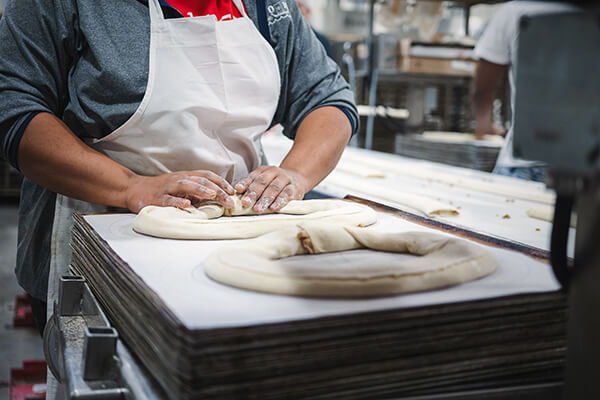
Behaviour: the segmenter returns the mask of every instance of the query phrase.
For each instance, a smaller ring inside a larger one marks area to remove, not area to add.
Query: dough
[[[529,217],[553,223],[554,213],[554,207],[548,206],[536,206],[530,208],[526,210],[526,213]],[[570,220],[570,228],[576,228],[577,220],[576,214],[572,213]]]
[[[454,143],[466,143],[475,141],[480,142],[496,144],[500,146],[504,143],[504,137],[497,135],[486,135],[481,139],[476,139],[475,135],[471,133],[448,132],[438,131],[426,131],[422,133],[422,138],[432,141]]]
[[[525,187],[526,183],[519,185],[502,184],[471,178],[462,177],[447,173],[427,171],[421,168],[408,168],[404,165],[393,161],[373,157],[365,154],[359,155],[353,152],[345,151],[342,157],[343,160],[351,162],[356,165],[365,165],[371,168],[379,169],[388,173],[404,176],[409,176],[422,179],[436,181],[461,187],[470,189],[479,192],[483,192],[545,204],[553,205],[555,201],[555,195],[546,191],[532,189]]]
[[[394,202],[420,211],[429,216],[454,216],[459,214],[457,209],[449,205],[424,196],[408,193],[390,188],[383,185],[369,182],[355,178],[349,175],[342,175],[333,171],[325,180],[325,183],[341,187],[365,194]]]
[[[217,250],[206,259],[204,266],[206,274],[214,280],[232,286],[256,291],[280,294],[331,297],[357,297],[386,295],[435,289],[477,279],[492,273],[498,264],[491,254],[482,247],[461,239],[430,233],[416,232],[384,233],[368,228],[346,227],[315,222],[307,222]],[[388,257],[384,263],[377,263],[377,252],[368,257],[372,261],[358,266],[348,266],[341,256],[336,264],[331,262],[319,263],[319,256],[313,261],[286,265],[281,259],[295,255],[333,252],[364,248],[385,252],[409,253],[420,257],[395,256],[393,265]]]
[[[152,236],[173,239],[234,239],[251,238],[304,221],[319,220],[323,222],[359,226],[367,226],[376,222],[376,213],[369,207],[359,204],[337,199],[307,200],[291,201],[276,214],[264,215],[257,216],[250,208],[242,208],[240,196],[233,196],[235,206],[231,209],[226,209],[215,203],[207,203],[182,209],[171,207],[148,206],[142,209],[133,221],[133,228],[136,232]]]

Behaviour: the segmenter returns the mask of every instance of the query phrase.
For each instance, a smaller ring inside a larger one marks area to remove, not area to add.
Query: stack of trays
[[[291,399],[295,398],[350,399],[417,396],[561,382],[565,353],[565,299],[554,283],[544,290],[485,299],[412,305],[432,296],[426,293],[406,295],[383,299],[344,300],[308,299],[254,293],[224,286],[202,277],[206,281],[193,292],[189,282],[179,273],[188,258],[180,255],[181,249],[204,245],[195,241],[173,241],[144,237],[128,230],[133,216],[126,214],[121,217],[113,215],[75,216],[72,270],[85,278],[123,340],[172,399],[221,398]],[[151,268],[139,265],[137,259],[145,259],[149,263],[163,263],[158,278],[149,272],[143,279],[139,272]],[[194,323],[172,304],[187,298],[194,317]],[[162,290],[156,282],[178,287],[171,300],[161,297]],[[284,319],[274,314],[288,315],[287,304],[301,304]],[[463,285],[463,292],[473,291],[478,282]],[[444,289],[443,298],[460,288]],[[131,258],[124,249],[133,248],[137,255]],[[237,320],[228,320],[228,314],[239,315]],[[223,291],[223,296],[212,295]]]
[[[411,134],[407,135],[397,135],[395,145],[395,153],[404,156],[452,165],[467,168],[489,172],[493,170],[502,144],[498,142],[478,141],[473,140],[467,141],[441,140],[437,138],[432,138],[419,134]]]

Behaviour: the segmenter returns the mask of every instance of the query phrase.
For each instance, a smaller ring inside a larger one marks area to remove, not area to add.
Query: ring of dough
[[[483,248],[464,240],[430,233],[416,232],[385,233],[365,228],[334,226],[321,223],[307,223],[288,228],[217,250],[206,259],[203,266],[206,274],[214,280],[232,286],[255,291],[279,294],[327,297],[355,297],[378,296],[435,289],[474,280],[492,273],[498,265],[493,256]],[[342,251],[360,248],[401,253],[409,253],[421,257],[398,257],[397,263],[390,265],[389,260],[379,265],[374,261],[360,267],[347,267],[343,264],[319,264],[318,259],[296,266],[285,265],[281,259],[295,255]]]
[[[276,214],[257,216],[250,207],[245,208],[241,206],[240,196],[233,196],[235,206],[228,210],[215,203],[203,204],[182,209],[171,207],[148,206],[142,209],[133,221],[133,228],[136,232],[157,237],[173,239],[212,239],[219,240],[251,238],[305,221],[319,221],[344,225],[367,226],[376,222],[377,218],[375,211],[364,205],[336,199],[304,200],[291,201]]]

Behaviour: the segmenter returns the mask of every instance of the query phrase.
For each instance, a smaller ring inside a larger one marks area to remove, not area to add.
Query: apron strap
[[[159,0],[148,0],[148,3],[150,14],[151,23],[157,22],[161,22],[165,19],[160,5]]]
[[[273,47],[273,44],[271,40],[270,30],[269,28],[266,9],[265,0],[256,0],[257,13],[258,21],[258,28],[261,34],[268,43]],[[244,6],[242,0],[232,0],[240,12],[244,17],[248,17]]]
[[[268,23],[266,7],[265,0],[257,0],[256,2],[259,30],[262,35],[269,44],[273,47],[273,43],[272,43],[270,31]]]
[[[244,6],[242,0],[233,0],[233,2],[236,7],[242,16],[247,17],[248,17]]]

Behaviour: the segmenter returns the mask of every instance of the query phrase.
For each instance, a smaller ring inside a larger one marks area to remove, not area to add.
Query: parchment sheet
[[[499,261],[499,267],[495,273],[479,280],[440,290],[389,297],[362,299],[320,299],[263,294],[230,287],[213,281],[203,273],[202,262],[212,250],[226,245],[232,241],[169,240],[150,237],[135,233],[132,229],[133,214],[85,215],[85,220],[132,269],[167,305],[179,318],[188,329],[209,329],[274,323],[380,310],[414,307],[475,300],[518,294],[555,291],[559,289],[549,266],[522,254],[506,250],[488,247]],[[386,231],[427,231],[431,229],[416,225],[387,214],[378,213],[379,222],[371,228]],[[352,255],[345,251],[336,255],[325,255],[328,259],[343,262]],[[365,251],[359,251],[357,257],[365,257]],[[289,262],[299,262],[298,258]]]

